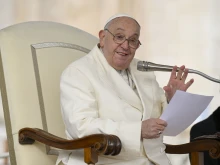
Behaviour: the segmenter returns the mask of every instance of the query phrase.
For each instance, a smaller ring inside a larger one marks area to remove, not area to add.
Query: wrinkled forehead
[[[128,15],[123,14],[120,14],[113,16],[109,18],[105,24],[104,29],[105,29],[111,24],[113,23],[111,22],[115,22],[117,19],[121,18],[125,18],[133,20],[135,23],[136,21],[136,23],[139,27],[140,29],[140,25],[137,20],[132,17]]]
[[[116,18],[109,22],[109,24],[107,25],[105,29],[109,29],[111,31],[115,33],[118,32],[126,33],[127,35],[131,36],[135,35],[140,36],[140,28],[139,24],[137,24],[135,20],[131,18],[125,17],[119,17],[121,18]]]

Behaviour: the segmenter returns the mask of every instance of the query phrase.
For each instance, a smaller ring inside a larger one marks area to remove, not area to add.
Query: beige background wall
[[[220,78],[220,69],[219,65],[220,59],[220,10],[219,12],[220,2],[217,0],[108,0],[93,0],[91,1],[85,0],[8,0],[0,0],[0,29],[14,24],[29,21],[52,21],[66,24],[77,27],[90,33],[98,37],[98,31],[103,28],[105,21],[112,15],[116,13],[126,13],[135,17],[140,23],[142,27],[141,36],[142,45],[137,52],[137,58],[157,63],[173,65],[180,65],[185,64],[188,68],[199,70],[208,74],[216,78]],[[193,77],[195,81],[194,85],[189,90],[189,92],[200,94],[211,95],[215,96],[211,104],[196,122],[206,117],[220,105],[220,85],[209,81],[197,75],[190,74],[189,77]],[[165,142],[174,144],[187,142],[189,138],[189,128],[177,137],[166,137]],[[188,155],[183,156],[175,155],[171,155],[171,160],[173,164],[180,165],[178,164],[189,165]],[[157,78],[161,86],[166,85],[169,77],[169,73],[165,73],[157,72]],[[0,118],[2,118],[2,114],[0,111]]]

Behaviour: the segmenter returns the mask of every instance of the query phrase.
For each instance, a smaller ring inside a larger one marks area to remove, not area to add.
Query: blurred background
[[[220,62],[220,0],[107,0],[91,0],[93,1],[84,0],[0,0],[0,29],[19,23],[30,21],[50,21],[57,22],[73,26],[92,34],[97,37],[99,30],[103,28],[107,19],[111,16],[117,13],[125,13],[130,15],[137,19],[141,25],[141,35],[140,40],[143,45],[137,50],[136,57],[140,59],[160,64],[173,65],[180,65],[184,64],[189,68],[198,70],[220,80],[220,68],[218,63]],[[214,98],[211,103],[198,119],[194,123],[206,118],[220,105],[220,85],[196,75],[191,74],[187,77],[196,79],[193,85],[187,92],[205,95],[212,95]],[[1,107],[0,112],[0,154],[6,150],[6,137],[3,111]],[[165,143],[176,144],[185,143],[189,141],[189,128],[176,137],[165,137]],[[171,162],[175,165],[189,165],[188,155],[169,155]],[[170,73],[161,72],[157,72],[157,79],[162,88],[168,81]],[[0,159],[0,165],[6,164],[5,160]]]

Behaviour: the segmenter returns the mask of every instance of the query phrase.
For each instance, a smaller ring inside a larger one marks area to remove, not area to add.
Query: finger
[[[188,75],[188,70],[187,67],[184,71],[184,73],[182,77],[183,82],[185,82],[186,79]]]
[[[170,80],[172,79],[176,79],[176,76],[177,66],[174,66],[171,73]]]
[[[156,132],[161,131],[162,133],[162,130],[163,132],[166,127],[162,125],[158,125],[156,129],[158,131]]]
[[[160,136],[163,132],[162,131],[158,131],[155,135],[155,138],[159,138]]]
[[[192,79],[186,83],[185,86],[186,87],[185,90],[186,90],[193,84],[194,80],[195,79]]]
[[[159,138],[160,136],[160,134],[156,134],[155,137],[155,138]]]
[[[163,120],[159,119],[157,119],[156,123],[159,125],[166,127],[167,126],[167,122]]]
[[[170,100],[171,100],[172,96],[172,88],[168,86],[164,86],[163,88],[165,92],[165,95],[167,99],[168,104]]]
[[[163,134],[162,133],[162,131],[158,131],[154,134],[157,135]]]
[[[154,136],[155,135],[158,135],[163,132],[157,129],[156,129],[152,132]]]
[[[165,92],[165,96],[166,96],[168,103],[171,99],[172,95],[172,86],[170,83],[170,87],[168,86],[164,86],[163,88]]]
[[[171,91],[171,85],[166,85],[168,86],[164,86],[163,88],[165,92],[170,93]]]
[[[175,88],[171,85],[173,84],[168,84],[168,85],[163,87],[163,88],[167,95],[168,93],[168,95],[172,94],[172,93],[174,89]]]
[[[158,133],[159,135],[163,133],[163,131],[158,131]]]
[[[185,68],[184,64],[183,66],[180,67],[176,77],[176,79],[180,80],[182,76],[182,74]]]

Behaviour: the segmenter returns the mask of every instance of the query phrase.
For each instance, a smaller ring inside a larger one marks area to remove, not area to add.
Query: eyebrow
[[[125,30],[121,28],[117,28],[116,30],[120,30],[125,31]]]
[[[115,29],[118,30],[126,31],[124,30],[126,29],[119,28]],[[137,33],[133,33],[135,34],[131,35],[131,37],[135,35],[139,36],[139,34]]]

